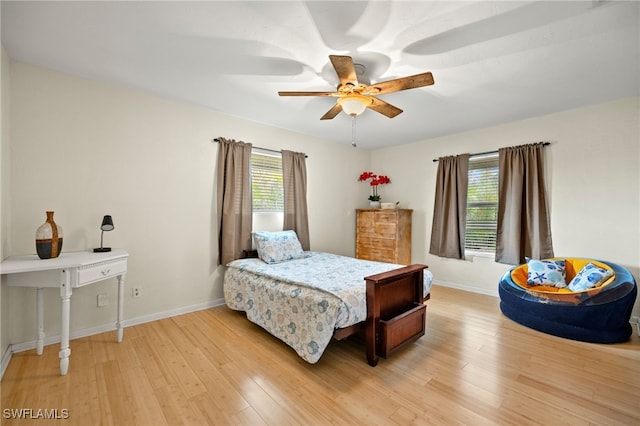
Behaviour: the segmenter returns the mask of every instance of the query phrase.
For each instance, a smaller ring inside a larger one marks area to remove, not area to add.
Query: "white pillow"
[[[289,230],[287,231],[280,231],[276,232],[260,231],[253,232],[253,239],[260,259],[269,264],[278,263],[306,257],[295,231]]]
[[[615,273],[611,270],[601,268],[589,262],[581,269],[571,281],[567,288],[573,292],[578,292],[587,290],[596,287],[601,284]]]

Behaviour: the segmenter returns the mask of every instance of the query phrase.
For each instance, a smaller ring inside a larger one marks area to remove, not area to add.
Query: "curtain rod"
[[[281,155],[281,151],[274,150],[265,148],[263,148],[255,146],[255,148],[257,148],[261,150],[267,151],[275,153],[280,153]],[[215,138],[211,141],[214,142],[219,143],[220,142],[219,138]],[[305,158],[308,158],[308,155],[305,154]]]
[[[499,152],[499,150],[495,150],[491,151],[487,151],[478,153],[470,154],[470,157],[482,156],[483,155],[494,154]],[[543,145],[543,147],[550,145],[550,142],[544,142]],[[438,159],[433,159],[433,162],[437,162],[440,160]]]

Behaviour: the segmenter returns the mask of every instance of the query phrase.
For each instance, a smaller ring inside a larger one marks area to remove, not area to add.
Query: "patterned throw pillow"
[[[584,291],[593,288],[602,283],[615,273],[611,270],[601,268],[590,262],[585,265],[576,275],[571,281],[568,286],[568,289],[574,292]]]
[[[278,263],[290,260],[303,258],[307,256],[303,249],[294,230],[276,232],[260,231],[254,232],[253,236],[259,258],[269,264]]]
[[[527,258],[528,278],[527,283],[534,286],[541,285],[554,286],[552,287],[563,288],[567,287],[566,280],[566,262],[564,259],[548,260],[537,260]]]

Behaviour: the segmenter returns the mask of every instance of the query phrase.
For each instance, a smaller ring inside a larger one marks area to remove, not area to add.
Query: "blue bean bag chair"
[[[557,258],[540,261],[530,260],[525,264],[513,267],[502,276],[499,283],[500,308],[504,315],[516,322],[536,330],[556,336],[593,343],[616,343],[628,341],[632,333],[632,328],[629,321],[637,293],[637,286],[634,278],[626,268],[613,263],[586,259],[569,258],[563,259]]]

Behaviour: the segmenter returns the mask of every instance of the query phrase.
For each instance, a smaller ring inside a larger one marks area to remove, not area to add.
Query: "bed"
[[[272,263],[264,251],[259,258],[238,259],[227,264],[224,279],[224,295],[227,306],[232,309],[245,312],[248,319],[262,327],[294,349],[301,358],[312,364],[318,361],[332,338],[340,340],[364,330],[367,362],[372,366],[376,366],[380,356],[386,358],[394,352],[423,336],[425,332],[426,306],[423,302],[429,298],[432,276],[424,264],[407,266],[362,260],[329,253],[297,251],[297,255]]]

